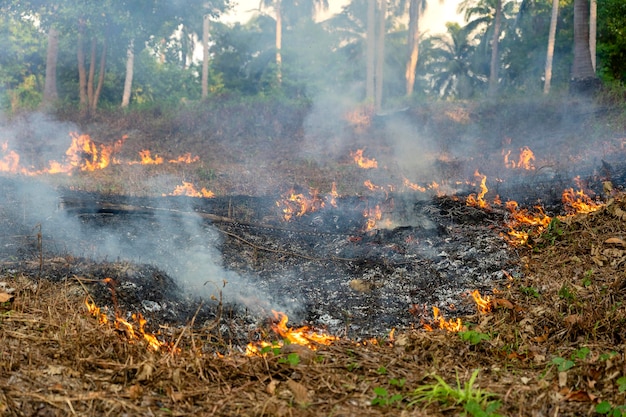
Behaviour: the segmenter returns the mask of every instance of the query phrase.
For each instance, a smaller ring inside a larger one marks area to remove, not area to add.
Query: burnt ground
[[[0,410],[7,415],[174,415],[497,415],[584,415],[606,408],[620,414],[625,382],[623,243],[623,136],[618,117],[602,107],[588,108],[575,102],[560,106],[523,103],[497,110],[487,105],[422,106],[383,116],[349,117],[324,130],[296,122],[302,113],[262,107],[251,120],[192,112],[154,121],[121,117],[81,122],[80,129],[104,144],[130,134],[117,161],[131,160],[140,148],[173,158],[185,151],[201,157],[195,164],[142,166],[117,163],[96,172],[74,172],[72,176],[7,176],[2,179],[3,282],[11,299],[2,304]],[[488,177],[486,199],[517,200],[527,208],[540,203],[549,215],[565,214],[560,200],[562,189],[581,187],[597,201],[606,201],[609,181],[614,199],[594,214],[563,217],[544,231],[528,226],[529,244],[516,247],[507,238],[509,211],[493,203],[486,210],[465,205],[465,196],[479,192],[476,169]],[[308,324],[342,338],[329,347],[279,349],[264,356],[248,357],[240,354],[248,341],[281,339],[268,329],[272,308],[289,313],[290,325]],[[155,353],[118,326],[98,323],[83,307],[87,295],[112,319],[140,313],[147,319],[147,329],[167,344]],[[309,197],[314,187],[325,206],[285,222],[286,196],[291,187]],[[537,152],[533,170],[503,167],[503,151],[516,150],[525,145]],[[468,384],[474,369],[479,373],[470,398],[456,397],[451,388],[441,397],[428,390],[441,378],[451,384]],[[462,317],[463,332],[423,331],[423,324],[433,324],[433,305],[447,318]],[[165,197],[183,179],[216,192],[215,198]],[[23,159],[37,155],[38,131],[31,122],[28,135],[17,128]],[[360,147],[379,162],[379,169],[357,168],[348,154]],[[468,293],[475,288],[493,297],[490,313],[478,313]],[[380,206],[384,217],[372,231],[365,231],[364,211]],[[428,189],[424,192],[410,190],[404,179]],[[331,183],[337,185],[336,207],[331,204]],[[362,185],[368,178],[378,187],[372,191]]]

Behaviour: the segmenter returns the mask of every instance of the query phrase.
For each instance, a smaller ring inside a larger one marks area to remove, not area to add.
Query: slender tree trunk
[[[406,96],[411,96],[413,93],[415,82],[415,75],[419,54],[419,22],[421,15],[421,8],[420,6],[421,0],[410,0],[409,11],[409,23],[407,44],[408,46],[408,58],[405,71],[406,91]]]
[[[87,87],[87,80],[85,64],[84,39],[85,29],[85,23],[81,20],[79,23],[77,45],[77,55],[79,79],[79,106],[82,113],[86,112],[88,108]]]
[[[91,108],[91,111],[95,113],[104,82],[106,65],[107,41],[106,36],[103,40],[103,44],[101,53],[97,85],[90,108]]]
[[[597,28],[597,0],[590,0],[590,20],[589,24],[590,28],[589,41],[589,45],[592,64],[595,73],[596,67],[596,50]]]
[[[95,37],[92,37],[91,42],[91,48],[89,68],[87,83],[87,94],[88,106],[90,110],[93,102],[94,92],[94,88],[96,64],[97,41]]]
[[[499,42],[501,27],[502,4],[501,0],[497,0],[496,4],[496,8],[493,39],[492,42],[492,50],[490,67],[489,88],[488,90],[489,96],[493,97],[497,94],[499,74]]]
[[[387,10],[386,5],[387,0],[379,0],[378,27],[376,50],[375,82],[375,109],[377,112],[381,110],[382,106],[383,85],[384,77],[385,38],[386,30],[386,12]]]
[[[46,68],[45,81],[42,106],[45,107],[49,107],[58,99],[58,95],[56,79],[56,75],[58,52],[58,32],[54,27],[50,27],[48,34],[48,42],[47,49]]]
[[[132,88],[133,77],[134,75],[134,39],[131,39],[127,50],[126,70],[124,86],[121,108],[126,108],[129,106]]]
[[[206,99],[208,95],[209,63],[209,16],[208,14],[203,17],[203,35],[202,40],[203,52],[202,75],[201,83],[202,85],[202,99]]]
[[[281,0],[276,0],[275,4],[276,12],[276,43],[275,41],[276,52],[277,80],[280,85],[282,82],[282,56],[281,52],[282,46],[282,19]]]
[[[575,0],[574,7],[574,61],[572,67],[572,74],[570,88],[573,93],[587,93],[592,91],[599,86],[599,82],[594,72],[589,45],[589,26],[590,4],[589,0]]]
[[[559,0],[553,0],[552,8],[552,12],[550,26],[546,60],[544,86],[543,90],[544,94],[548,94],[550,90],[551,84],[552,72],[552,68],[554,52],[556,29],[558,18],[559,4]]]
[[[375,64],[376,60],[375,56],[376,48],[376,0],[368,0],[367,7],[367,23],[366,46],[366,101],[373,103],[374,102],[375,88]]]

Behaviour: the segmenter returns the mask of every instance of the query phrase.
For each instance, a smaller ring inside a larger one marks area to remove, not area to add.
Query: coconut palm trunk
[[[557,22],[558,16],[559,4],[559,0],[553,0],[552,9],[551,21],[549,31],[548,45],[547,50],[545,71],[544,80],[544,94],[548,94],[550,90],[551,84],[552,72],[552,68],[554,53],[555,39]]]
[[[574,59],[572,67],[572,74],[570,86],[570,91],[574,93],[589,93],[596,89],[599,85],[599,81],[594,70],[590,50],[589,24],[590,20],[590,0],[575,0],[574,7]]]
[[[56,79],[56,75],[58,52],[58,32],[54,27],[50,27],[48,34],[48,41],[46,63],[46,68],[44,90],[42,104],[44,107],[48,107],[54,103],[58,99],[58,95]]]

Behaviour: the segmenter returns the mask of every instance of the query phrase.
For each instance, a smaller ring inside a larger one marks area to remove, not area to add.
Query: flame
[[[185,154],[180,156],[176,159],[172,159],[167,161],[170,163],[181,163],[190,164],[199,161],[200,157],[196,155],[197,156],[191,157],[191,153],[187,153]]]
[[[365,231],[369,231],[375,228],[377,224],[382,218],[382,211],[379,205],[376,205],[373,209],[371,208],[364,210],[363,215],[366,219]]]
[[[490,208],[489,204],[484,200],[484,196],[488,193],[488,189],[486,186],[486,176],[481,174],[476,169],[474,176],[481,179],[480,186],[481,191],[477,194],[470,194],[467,198],[465,203],[469,206],[473,206],[483,208]]]
[[[331,206],[336,208],[337,207],[337,203],[336,200],[339,196],[337,189],[336,182],[333,181],[330,193],[329,192],[330,202]]]
[[[358,166],[364,169],[368,169],[377,168],[378,164],[376,160],[365,157],[363,155],[364,149],[358,149],[357,151],[349,153],[350,155]]]
[[[87,134],[79,135],[75,133],[71,133],[72,142],[65,154],[68,168],[78,168],[82,171],[92,171],[106,168],[111,162],[111,155],[119,150],[126,138],[125,136],[113,145],[95,144]]]
[[[288,316],[284,313],[271,310],[277,322],[272,325],[272,330],[280,336],[284,340],[290,343],[305,346],[315,351],[319,345],[329,345],[338,340],[337,336],[330,335],[314,331],[310,326],[304,326],[297,328],[290,328],[287,326],[288,320]],[[263,347],[272,346],[282,347],[281,341],[274,344],[262,341],[255,343],[248,343],[246,350],[246,355],[252,355],[259,354]]]
[[[85,300],[85,304],[87,308],[89,313],[93,316],[97,318],[99,323],[102,324],[106,324],[108,321],[106,314],[102,313],[100,308],[89,298],[87,297]]]
[[[502,153],[504,157],[504,165],[508,168],[515,168],[527,170],[534,170],[535,168],[533,162],[535,159],[535,155],[529,147],[525,146],[526,147],[520,148],[519,158],[517,162],[509,159],[511,153],[511,149],[505,152],[503,149]]]
[[[489,296],[482,297],[478,290],[474,290],[471,294],[471,295],[477,306],[478,311],[481,313],[486,313],[490,311],[491,311],[492,306],[491,301],[491,297]]]
[[[284,197],[282,201],[277,201],[276,204],[279,208],[282,206],[283,218],[286,221],[290,221],[294,216],[299,217],[311,212],[317,211],[325,206],[324,201],[317,195],[317,190],[310,190],[310,197],[306,197],[303,193],[297,193],[293,190],[289,191],[288,196]]]
[[[439,307],[433,306],[433,322],[439,329],[446,330],[450,332],[460,332],[463,328],[462,320],[459,318],[446,320],[440,313]],[[423,323],[423,327],[428,331],[433,331],[433,326],[427,323]]]
[[[505,207],[510,211],[511,217],[506,224],[510,229],[508,232],[512,243],[524,245],[528,241],[529,235],[528,230],[520,230],[520,228],[526,228],[530,227],[535,229],[539,233],[543,232],[549,225],[553,218],[547,215],[546,215],[541,206],[535,206],[536,213],[532,213],[526,209],[520,209],[518,203],[515,201],[509,201],[505,203]]]
[[[203,198],[212,198],[216,195],[211,191],[203,187],[199,192],[191,182],[182,181],[182,185],[177,186],[172,193],[166,194],[169,196],[185,196]],[[165,196],[165,194],[162,195]]]
[[[128,164],[155,165],[162,164],[164,160],[163,159],[163,158],[157,155],[155,155],[154,159],[151,155],[151,151],[149,150],[143,150],[139,152],[139,153],[141,160],[142,161],[133,161]]]
[[[411,190],[416,191],[425,192],[426,190],[426,188],[418,185],[411,182],[406,178],[404,178],[403,181],[403,185],[407,188]]]
[[[596,211],[604,205],[594,201],[581,189],[575,192],[572,187],[563,191],[562,195],[562,199],[566,212],[570,214],[575,214],[590,213]]]

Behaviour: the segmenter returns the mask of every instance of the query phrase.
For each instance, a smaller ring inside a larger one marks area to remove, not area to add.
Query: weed
[[[498,395],[482,390],[474,385],[480,370],[476,369],[472,374],[469,380],[462,385],[457,375],[456,387],[453,387],[448,384],[438,375],[433,375],[436,383],[422,386],[416,389],[413,393],[409,406],[413,406],[419,403],[431,404],[436,402],[442,405],[448,406],[452,405],[457,406],[462,406],[465,411],[475,417],[482,416],[496,417],[499,415],[494,412],[501,406],[499,401],[491,400]]]
[[[403,396],[401,394],[397,394],[391,395],[387,389],[383,387],[376,387],[373,389],[375,396],[370,403],[373,405],[386,406],[390,406],[403,400]]]
[[[397,379],[395,378],[391,378],[389,382],[390,384],[399,388],[403,388],[406,383],[406,379],[404,378]]]
[[[585,288],[590,286],[592,283],[593,270],[589,270],[585,272],[585,273],[582,280],[582,284]]]
[[[613,407],[608,401],[602,401],[596,405],[595,409],[596,413],[613,417],[626,417],[626,405],[622,405]]]
[[[383,375],[387,374],[387,370],[384,366],[380,366],[376,371],[378,374]]]
[[[351,362],[346,365],[346,369],[351,372],[352,371],[360,368],[360,364],[359,364],[355,362]]]
[[[620,393],[626,392],[626,376],[621,376],[623,377],[618,378],[617,382],[618,384],[618,389]]]
[[[300,357],[297,353],[293,352],[287,355],[287,357],[283,357],[278,360],[278,363],[286,363],[292,366],[297,366],[300,362]]]
[[[575,366],[575,362],[571,360],[560,357],[554,357],[551,362],[556,365],[559,372],[563,372],[568,370]]]
[[[492,338],[488,334],[472,330],[467,331],[458,333],[463,341],[469,341],[471,345],[475,345],[479,344],[482,340],[489,340]]]
[[[535,298],[540,298],[540,294],[538,290],[534,287],[530,286],[531,287],[520,287],[520,291],[524,294]]]
[[[556,241],[559,237],[563,235],[564,231],[562,227],[562,223],[558,218],[554,217],[550,222],[545,232],[541,236],[541,238],[549,243],[549,245],[554,245]]]

